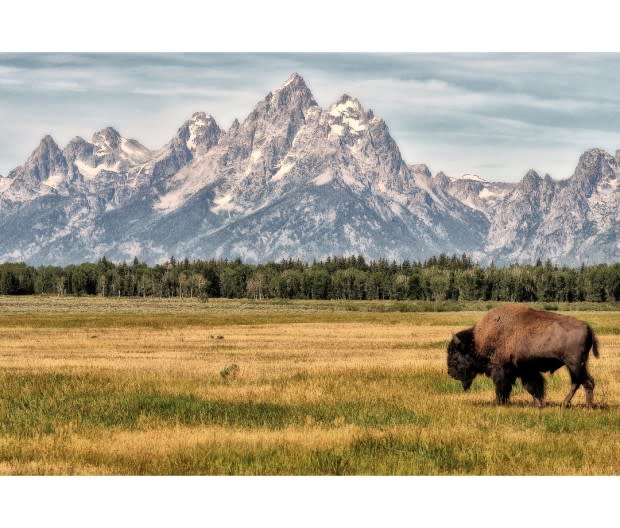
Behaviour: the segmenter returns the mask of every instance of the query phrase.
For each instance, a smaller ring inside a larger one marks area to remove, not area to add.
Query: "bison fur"
[[[448,344],[447,355],[448,374],[462,383],[464,390],[468,390],[477,375],[482,374],[490,377],[494,382],[497,404],[508,403],[514,383],[520,378],[524,388],[531,394],[536,405],[544,406],[545,382],[541,373],[554,371],[566,365],[571,377],[571,387],[563,402],[563,406],[570,406],[572,398],[579,387],[584,386],[587,406],[593,406],[594,380],[586,368],[590,350],[598,357],[598,344],[592,328],[586,323],[575,318],[551,312],[541,311],[520,305],[507,305],[490,310],[475,326],[456,333]]]

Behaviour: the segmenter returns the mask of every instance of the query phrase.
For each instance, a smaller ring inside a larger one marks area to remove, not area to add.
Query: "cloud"
[[[0,133],[0,172],[5,174],[16,165],[22,163],[44,133],[51,133],[60,143],[78,134],[88,137],[101,126],[112,125],[153,148],[160,147],[195,110],[210,112],[222,127],[227,127],[235,117],[243,119],[258,101],[296,70],[303,76],[321,106],[326,107],[346,92],[358,98],[365,108],[384,118],[406,159],[458,170],[459,158],[464,166],[494,170],[498,178],[518,179],[533,161],[547,161],[548,171],[561,175],[567,173],[567,159],[577,158],[583,145],[615,150],[620,141],[616,126],[620,119],[620,54],[538,54],[488,53],[478,54],[294,53],[242,54],[238,53],[30,54],[0,54]]]

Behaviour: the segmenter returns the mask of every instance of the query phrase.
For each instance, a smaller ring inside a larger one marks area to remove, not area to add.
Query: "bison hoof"
[[[544,401],[539,399],[535,399],[534,402],[534,406],[538,408],[542,408],[545,407],[545,403]]]

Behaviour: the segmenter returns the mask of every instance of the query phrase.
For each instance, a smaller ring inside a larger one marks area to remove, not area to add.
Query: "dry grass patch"
[[[530,407],[530,396],[516,386],[511,405],[501,409],[492,404],[494,388],[487,378],[478,378],[467,394],[445,372],[445,346],[452,332],[476,322],[482,312],[398,312],[395,306],[358,305],[373,311],[351,309],[351,303],[266,303],[107,299],[1,299],[0,323],[0,474],[291,474],[619,474],[620,449],[616,439],[620,430],[620,334],[611,329],[620,327],[620,312],[583,312],[573,314],[591,323],[600,336],[601,359],[591,359],[591,370],[596,382],[595,399],[603,405],[594,411],[583,408],[583,392],[577,393],[575,409],[563,410],[558,407],[570,384],[563,370],[547,378],[550,407],[540,410]],[[220,375],[229,366],[238,365],[234,375]]]

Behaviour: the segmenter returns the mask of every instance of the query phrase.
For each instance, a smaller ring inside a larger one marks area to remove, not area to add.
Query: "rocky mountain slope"
[[[600,149],[591,149],[581,156],[574,174],[568,180],[556,181],[546,175],[543,179],[535,171],[529,171],[521,182],[504,198],[492,220],[487,239],[485,250],[500,261],[530,261],[549,258],[554,261],[575,264],[583,262],[616,262],[620,256],[619,203],[620,156],[613,157]]]
[[[106,257],[117,261],[137,257],[154,263],[172,256],[195,258],[240,258],[252,262],[294,257],[309,260],[335,255],[362,254],[370,258],[422,259],[441,252],[474,254],[478,259],[505,263],[545,257],[570,264],[618,259],[618,158],[599,150],[585,152],[572,178],[558,182],[530,171],[519,184],[488,182],[472,174],[453,179],[440,172],[433,176],[426,165],[407,165],[385,122],[347,94],[326,109],[319,108],[304,80],[295,73],[279,88],[269,93],[242,122],[236,120],[228,130],[221,130],[212,116],[196,112],[161,149],[153,151],[109,127],[94,134],[90,142],[78,137],[62,149],[47,135],[25,163],[0,179],[0,260],[23,260],[36,264],[63,264]]]

